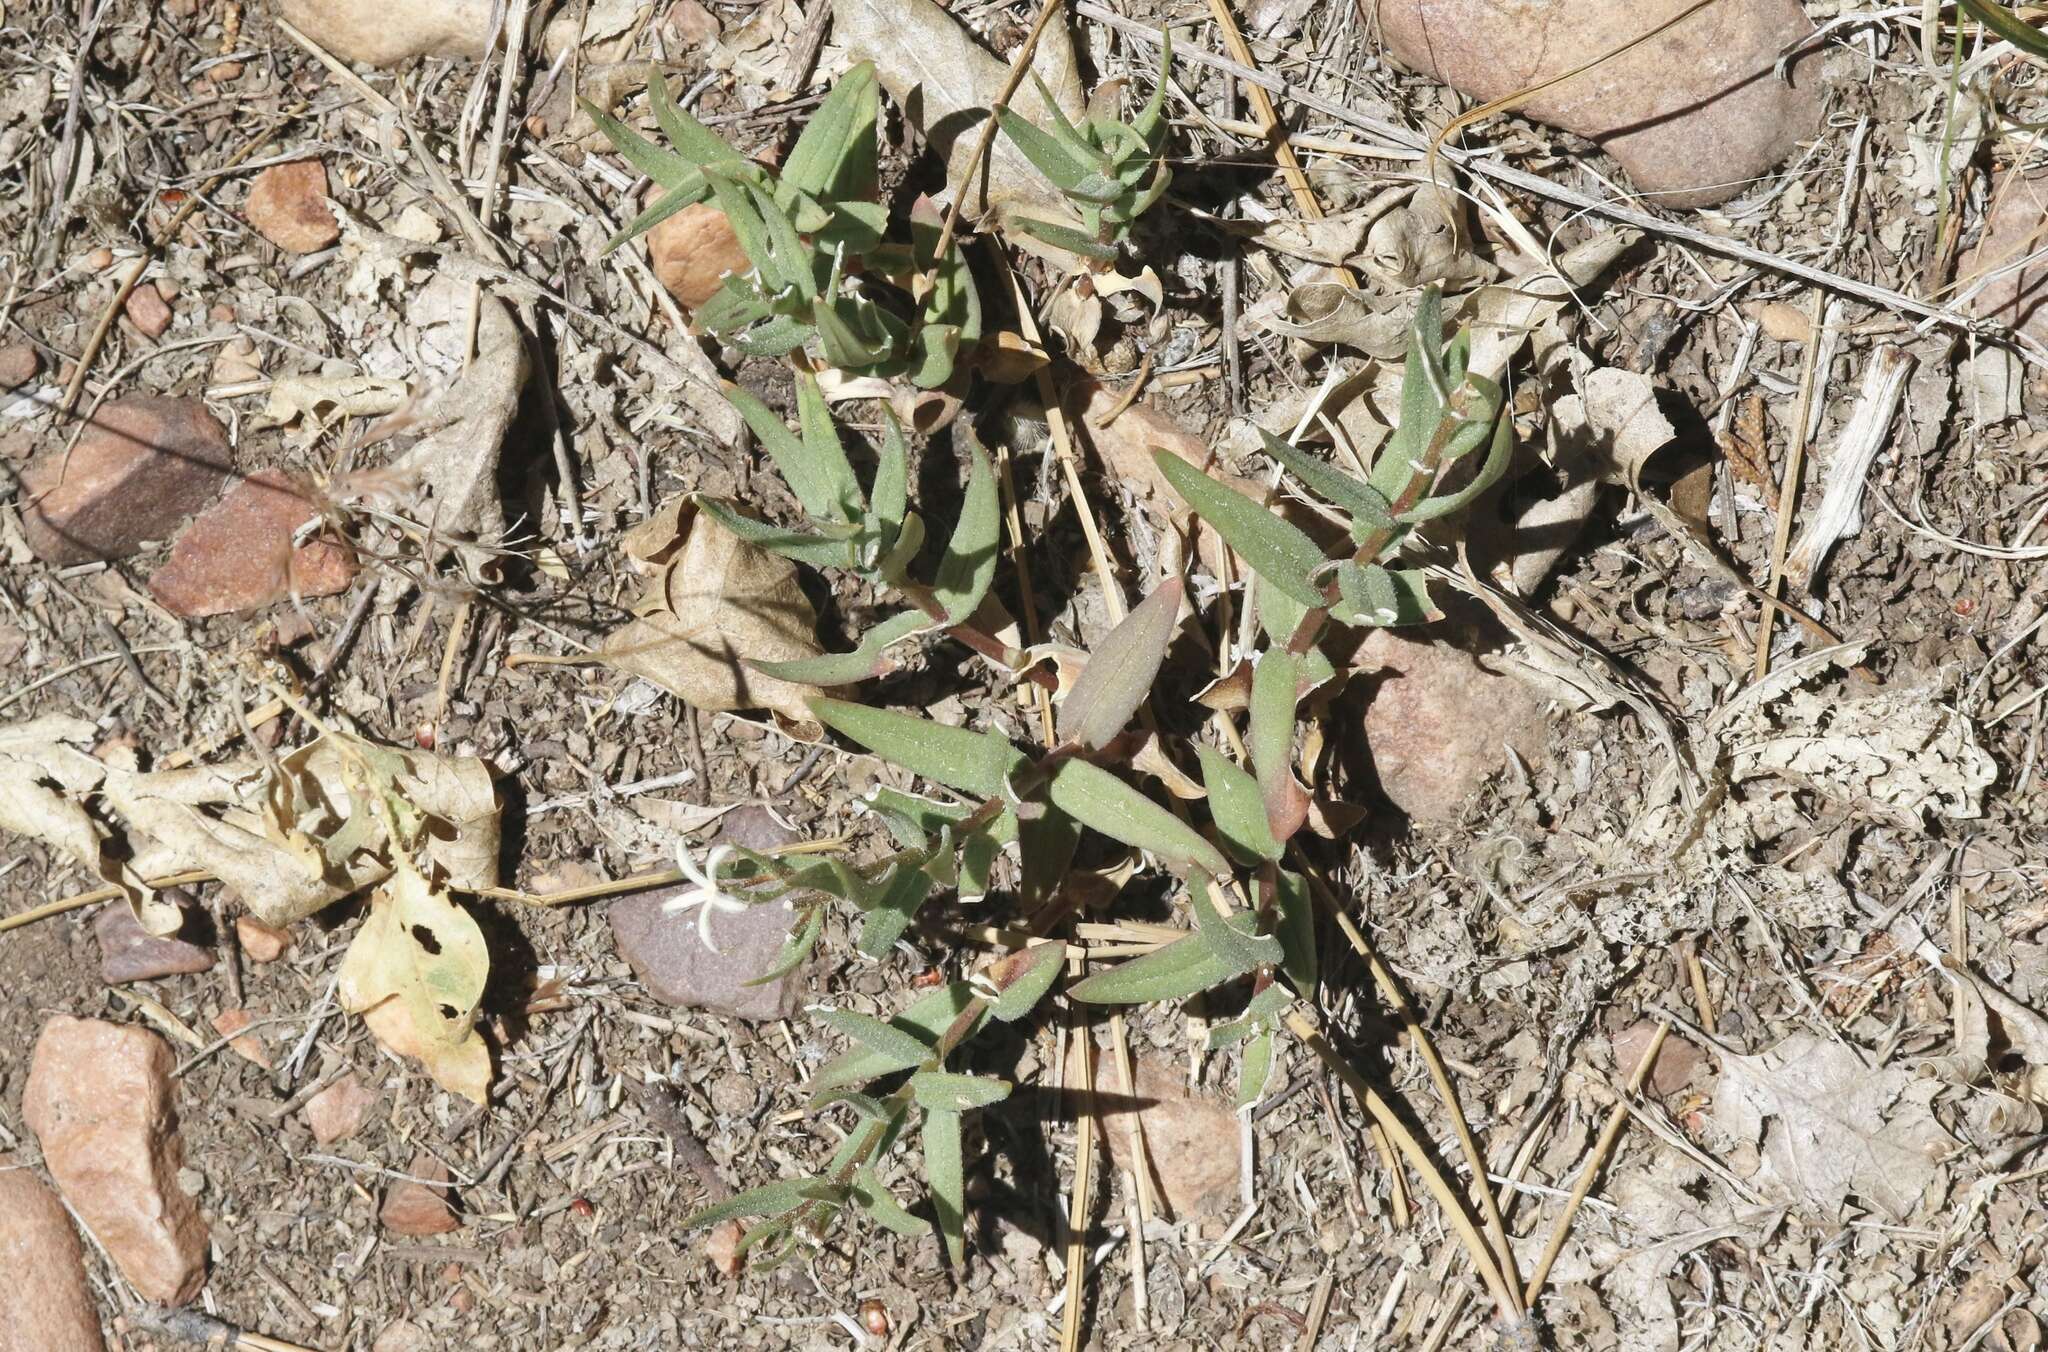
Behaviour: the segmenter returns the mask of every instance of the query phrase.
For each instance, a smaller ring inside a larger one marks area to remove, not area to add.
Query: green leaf
[[[650,66],[648,80],[650,106],[664,135],[679,154],[700,168],[716,165],[737,167],[745,164],[744,157],[709,128],[681,109],[674,101],[666,80],[657,67]]]
[[[907,509],[909,468],[907,443],[896,415],[884,404],[882,434],[866,523],[877,546],[877,558],[885,556],[894,545],[901,532]]]
[[[916,1035],[858,1011],[823,1008],[814,1012],[822,1021],[859,1043],[880,1058],[892,1070],[918,1065],[932,1053],[930,1045]]]
[[[1305,794],[1294,777],[1292,762],[1296,708],[1302,668],[1302,660],[1283,650],[1270,648],[1262,654],[1254,670],[1251,698],[1248,746],[1273,837],[1284,842],[1300,827],[1305,809]]]
[[[1394,532],[1398,526],[1386,497],[1368,484],[1260,429],[1268,454],[1287,469],[1311,491],[1352,517],[1351,531],[1355,539],[1362,540],[1373,531]]]
[[[1162,141],[1165,127],[1164,107],[1167,84],[1165,73],[1172,70],[1172,32],[1170,25],[1163,29],[1159,60],[1162,77],[1156,85],[1150,98],[1133,123],[1133,128],[1149,148],[1156,153]]]
[[[911,610],[892,616],[868,632],[854,651],[843,653],[826,654],[816,658],[775,661],[748,659],[748,665],[780,680],[827,687],[850,684],[885,674],[890,669],[885,654],[895,644],[934,628],[933,621],[923,611]]]
[[[1149,851],[1177,873],[1193,867],[1220,876],[1229,874],[1229,865],[1215,846],[1161,805],[1106,770],[1080,759],[1062,760],[1052,777],[1047,791],[1051,802],[1083,825],[1130,846]]]
[[[1001,522],[995,475],[985,452],[978,443],[971,443],[973,462],[959,517],[936,574],[933,590],[950,624],[964,623],[974,614],[991,586],[996,569]]]
[[[1154,450],[1155,463],[1174,489],[1206,520],[1264,581],[1306,607],[1321,606],[1322,595],[1310,578],[1325,561],[1322,553],[1308,536],[1261,504],[1212,478],[1169,450]]]
[[[2035,57],[2048,58],[2048,36],[2026,24],[2014,13],[1996,0],[1960,0],[1962,7],[1973,17],[2019,49]]]
[[[1137,1004],[1179,999],[1219,985],[1239,974],[1215,949],[1208,935],[1194,932],[1152,952],[1091,975],[1066,989],[1069,998],[1080,1002],[1103,1004]],[[1249,933],[1253,918],[1244,911],[1227,918],[1226,923]]]
[[[918,1038],[928,1051],[945,1029],[968,1008],[975,996],[966,982],[954,982],[928,993],[888,1022],[890,1027]],[[863,1047],[848,1052],[821,1069],[811,1083],[815,1094],[848,1085],[862,1083],[903,1068],[906,1063],[894,1062],[876,1051]]]
[[[878,116],[877,75],[872,62],[860,62],[845,73],[820,104],[782,166],[782,177],[803,190],[826,199],[851,199],[868,196],[877,185],[876,129]]]
[[[1283,853],[1283,845],[1273,836],[1256,780],[1213,747],[1198,744],[1197,749],[1212,818],[1223,839],[1251,859],[1277,860]]]
[[[922,867],[912,866],[907,861],[897,865],[874,907],[864,918],[855,947],[867,957],[879,959],[886,956],[914,919],[917,911],[931,894],[932,880]]]
[[[963,804],[944,802],[879,785],[869,790],[862,804],[883,818],[893,834],[905,848],[924,849],[930,836],[965,819],[974,809]],[[1014,813],[1005,811],[979,833],[1001,844],[1017,838],[1018,823]]]
[[[1394,626],[1427,623],[1443,618],[1430,596],[1424,574],[1403,569],[1390,570],[1375,564],[1361,566],[1347,559],[1336,571],[1340,597],[1330,614],[1341,623],[1366,626]]]
[[[1284,953],[1277,937],[1247,932],[1229,924],[1216,905],[1204,879],[1190,879],[1190,895],[1198,933],[1209,941],[1214,951],[1232,970],[1233,975],[1249,972],[1262,965],[1278,963]]]
[[[1276,918],[1273,929],[1284,951],[1280,969],[1296,992],[1305,998],[1313,998],[1317,974],[1316,917],[1312,896],[1304,877],[1289,870],[1277,870],[1273,901]]]
[[[902,1207],[881,1183],[873,1168],[869,1166],[857,1170],[852,1181],[851,1200],[882,1227],[900,1236],[914,1238],[927,1234],[929,1227]]]
[[[1475,500],[1502,477],[1508,465],[1512,449],[1512,419],[1504,413],[1497,413],[1494,422],[1494,430],[1487,459],[1463,489],[1425,499],[1399,515],[1403,523],[1416,524],[1435,519],[1460,510]]]
[[[950,380],[957,365],[960,347],[960,332],[955,325],[932,322],[927,318],[912,334],[908,378],[919,389],[934,389],[944,385]]]
[[[782,947],[768,970],[742,984],[748,986],[763,985],[781,978],[799,966],[813,949],[822,931],[825,915],[822,905],[812,905],[786,937]]]
[[[1029,761],[1000,735],[950,727],[924,718],[823,697],[815,697],[808,702],[814,714],[829,727],[854,740],[882,758],[923,777],[985,799],[1000,796],[1008,779],[1026,768]]]
[[[1287,989],[1276,984],[1270,984],[1254,996],[1238,1019],[1211,1026],[1206,1043],[1208,1050],[1215,1051],[1245,1040],[1274,1025],[1276,1018],[1291,1002],[1292,998]]]
[[[1000,845],[988,835],[977,833],[964,841],[961,848],[957,889],[962,902],[975,901],[987,896]]]
[[[1263,1094],[1274,1064],[1274,1034],[1269,1030],[1260,1033],[1247,1044],[1242,1055],[1235,1108],[1242,1109],[1255,1104]]]
[[[1178,576],[1167,579],[1123,619],[1097,646],[1058,710],[1060,739],[1099,751],[1119,735],[1147,698],[1177,630],[1184,587]]]
[[[789,260],[778,257],[765,220],[748,190],[731,176],[713,171],[704,175],[742,250],[758,272],[760,288],[773,298],[795,284],[788,271]]]
[[[1009,107],[997,108],[996,114],[1001,130],[1035,168],[1062,191],[1070,193],[1092,173],[1096,171],[1095,166],[1082,162],[1073,149]]]
[[[1013,1088],[1008,1082],[993,1078],[939,1071],[920,1071],[909,1078],[912,1094],[919,1105],[931,1111],[960,1112],[989,1105],[1006,1099]]]
[[[1080,842],[1082,829],[1069,814],[1049,805],[1044,811],[1016,825],[1021,871],[1018,900],[1025,908],[1036,909],[1051,901],[1067,877]]]
[[[1070,226],[1023,217],[1008,217],[1006,224],[1057,248],[1102,261],[1115,261],[1120,254],[1117,248]]]
[[[964,1262],[964,1164],[959,1113],[938,1110],[926,1112],[922,1126],[922,1139],[927,1179],[938,1229],[952,1263],[957,1266]]]
[[[684,1219],[683,1228],[692,1229],[732,1217],[779,1216],[795,1209],[810,1201],[837,1202],[847,1196],[847,1188],[822,1179],[802,1178],[778,1181],[742,1192],[723,1202],[699,1210]]]
[[[997,964],[995,979],[1001,987],[1001,994],[989,1003],[990,1016],[1002,1022],[1013,1022],[1029,1013],[1050,989],[1058,976],[1064,961],[1064,946],[1058,942],[1031,946]]]
[[[826,535],[795,532],[744,515],[728,504],[716,499],[698,497],[695,503],[740,539],[781,556],[822,569],[847,566],[852,552],[851,541]]]

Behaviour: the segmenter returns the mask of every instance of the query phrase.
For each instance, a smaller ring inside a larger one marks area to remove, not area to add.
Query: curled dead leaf
[[[371,899],[370,912],[343,959],[336,992],[343,1009],[360,1014],[380,1042],[395,1053],[418,1059],[440,1086],[480,1104],[486,1101],[490,1075],[489,1051],[474,1025],[488,975],[489,953],[477,922],[407,861],[401,860],[398,871]]]
[[[795,569],[787,560],[744,542],[707,513],[693,513],[681,549],[658,573],[634,608],[637,617],[607,636],[597,654],[610,667],[647,680],[696,707],[717,712],[757,708],[773,711],[813,738],[821,734],[805,702],[818,688],[774,678],[752,668],[749,661],[790,661],[820,656],[823,650],[814,638],[816,614],[798,585]]]

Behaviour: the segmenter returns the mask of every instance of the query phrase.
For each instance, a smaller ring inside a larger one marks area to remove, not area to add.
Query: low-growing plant
[[[1118,1006],[1171,1001],[1248,980],[1241,1012],[1211,1029],[1212,1048],[1242,1043],[1238,1103],[1257,1102],[1277,1062],[1277,1034],[1318,983],[1314,897],[1289,845],[1306,821],[1310,799],[1294,773],[1298,701],[1333,673],[1317,642],[1326,625],[1416,624],[1436,616],[1423,575],[1398,561],[1413,531],[1470,503],[1502,474],[1511,442],[1498,386],[1470,370],[1467,335],[1445,341],[1435,289],[1422,295],[1410,336],[1400,421],[1361,480],[1278,438],[1266,442],[1274,458],[1347,521],[1349,549],[1332,557],[1269,508],[1165,451],[1157,461],[1171,484],[1253,570],[1267,642],[1251,670],[1241,764],[1214,744],[1188,747],[1205,796],[1206,825],[1179,803],[1163,804],[1111,767],[1130,760],[1134,731],[1178,630],[1185,587],[1168,578],[1101,640],[1063,694],[1052,744],[1026,750],[1004,735],[838,698],[816,697],[810,707],[823,725],[905,772],[960,796],[952,801],[879,786],[864,799],[898,847],[870,863],[827,855],[798,862],[742,851],[725,885],[747,901],[788,898],[799,917],[765,981],[790,972],[819,942],[830,905],[846,904],[860,915],[855,947],[869,959],[887,955],[941,889],[970,900],[990,892],[1004,847],[1017,844],[1020,909],[1063,917],[1057,899],[1085,830],[1138,852],[1177,879],[1194,924],[1184,936],[1067,986],[1070,1000]],[[1057,980],[1065,946],[1043,942],[992,962],[978,977],[930,992],[887,1021],[839,1009],[815,1012],[857,1045],[816,1077],[814,1107],[847,1106],[859,1120],[820,1175],[761,1186],[691,1218],[765,1217],[746,1242],[773,1239],[781,1254],[851,1207],[902,1234],[923,1229],[883,1186],[878,1171],[917,1117],[935,1222],[953,1258],[962,1255],[960,1114],[1004,1098],[1007,1084],[948,1070],[948,1058],[988,1019],[1022,1018]],[[850,569],[912,607],[872,629],[853,653],[760,667],[782,678],[845,686],[886,670],[892,645],[943,630],[962,637],[992,582],[999,524],[993,475],[978,451],[958,522],[931,584],[910,578],[922,533],[908,504],[907,446],[886,414],[877,469],[864,494],[814,382],[798,377],[798,434],[746,394],[732,395],[806,511],[806,531],[780,531],[711,501],[703,505],[749,540],[811,566]],[[983,637],[975,649],[1020,674],[1031,660]]]
[[[663,190],[661,196],[606,244],[607,252],[643,234],[685,207],[709,200],[719,206],[752,266],[746,274],[728,276],[695,318],[703,328],[747,355],[776,356],[808,348],[831,365],[854,375],[905,376],[921,387],[934,388],[950,379],[962,348],[980,337],[982,316],[971,276],[956,247],[937,258],[941,229],[937,219],[912,219],[907,243],[888,243],[889,213],[877,200],[877,78],[872,64],[861,63],[841,78],[813,115],[779,171],[750,160],[678,106],[658,71],[649,81],[650,105],[669,148],[654,144],[617,118],[585,102],[584,108],[622,156]],[[911,297],[912,278],[930,278],[920,298]]]
[[[1049,131],[1006,106],[996,109],[1001,131],[1047,180],[1055,186],[1079,217],[1080,227],[1023,217],[1012,220],[1013,226],[1047,243],[1103,265],[1115,263],[1135,221],[1163,197],[1172,175],[1160,158],[1166,127],[1164,115],[1165,71],[1171,65],[1171,32],[1167,32],[1161,54],[1162,79],[1134,121],[1127,123],[1110,116],[1088,115],[1077,125],[1065,116],[1049,88],[1034,73],[1032,78],[1051,127]]]

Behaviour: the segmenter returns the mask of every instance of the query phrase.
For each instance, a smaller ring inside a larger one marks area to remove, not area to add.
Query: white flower
[[[721,890],[718,881],[719,869],[735,853],[730,846],[717,845],[710,850],[701,869],[686,845],[679,845],[676,854],[677,867],[695,886],[690,890],[666,902],[663,909],[670,914],[679,914],[694,907],[699,909],[698,927],[705,947],[715,953],[723,953],[712,940],[710,924],[713,912],[740,913],[747,909],[747,903]]]

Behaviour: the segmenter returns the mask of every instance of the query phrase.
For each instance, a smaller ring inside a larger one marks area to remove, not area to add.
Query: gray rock
[[[173,975],[210,971],[215,960],[207,950],[176,937],[154,937],[142,929],[128,904],[117,901],[102,908],[93,926],[101,951],[101,975],[106,984],[115,985]],[[174,888],[164,894],[166,900],[178,903]]]

